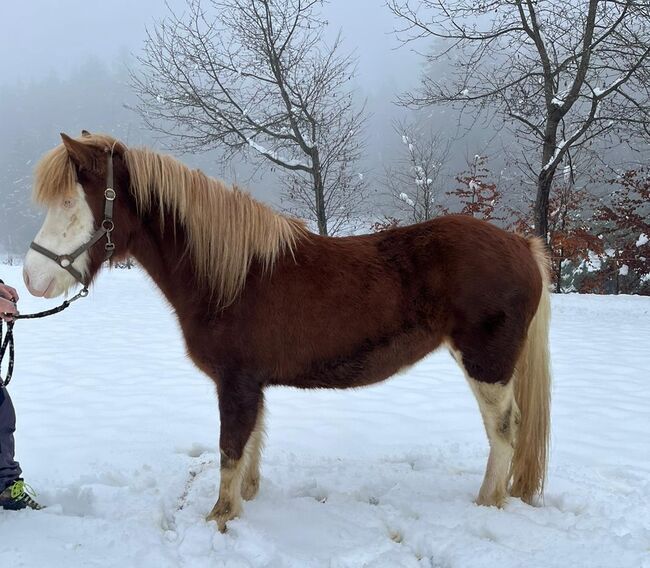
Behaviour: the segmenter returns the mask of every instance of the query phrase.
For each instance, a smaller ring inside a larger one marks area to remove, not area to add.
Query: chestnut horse
[[[489,223],[465,216],[448,216],[371,235],[332,238],[310,233],[301,221],[277,213],[243,192],[188,168],[171,157],[143,149],[132,149],[108,136],[85,133],[75,139],[62,134],[63,143],[43,157],[35,172],[35,199],[48,208],[46,219],[25,259],[24,277],[31,294],[51,298],[64,293],[79,280],[90,283],[104,262],[106,249],[115,261],[131,255],[150,274],[176,312],[190,357],[215,383],[219,401],[221,473],[218,501],[208,516],[224,532],[228,520],[240,515],[242,499],[252,499],[259,489],[265,386],[282,385],[309,389],[358,387],[383,381],[443,345],[448,348],[464,372],[479,405],[490,446],[485,476],[476,503],[502,507],[509,493],[531,503],[543,491],[549,435],[550,380],[548,346],[549,306],[547,260],[542,242],[503,231]]]

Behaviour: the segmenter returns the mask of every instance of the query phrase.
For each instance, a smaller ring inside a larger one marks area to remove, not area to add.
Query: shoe
[[[32,488],[26,484],[22,479],[18,479],[12,484],[0,493],[0,508],[7,510],[21,510],[27,508],[38,510],[45,508],[33,499],[36,495]]]

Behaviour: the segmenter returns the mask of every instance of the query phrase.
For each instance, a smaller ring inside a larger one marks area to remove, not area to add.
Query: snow
[[[636,247],[640,247],[648,243],[649,239],[649,238],[646,234],[642,233],[639,237],[635,243]]]
[[[0,512],[0,566],[173,568],[232,567],[335,567],[556,568],[569,566],[650,568],[650,357],[650,297],[557,296],[553,297],[552,348],[554,371],[553,431],[549,476],[544,506],[531,507],[513,498],[502,511],[473,505],[486,462],[487,446],[475,400],[451,357],[443,350],[382,385],[352,391],[312,392],[278,389],[268,391],[268,441],[263,460],[261,493],[223,535],[203,519],[215,502],[219,476],[217,403],[212,384],[189,363],[171,312],[147,278],[136,271],[118,270],[102,274],[89,297],[51,319],[16,323],[17,363],[11,391],[18,414],[17,451],[28,481],[38,492],[46,511]],[[20,287],[23,312],[50,307],[52,302],[32,298]],[[9,283],[20,283],[20,267],[2,267],[2,277]]]
[[[601,269],[602,263],[601,257],[596,253],[590,250],[588,252],[587,270],[590,272],[598,271]]]
[[[399,199],[404,202],[408,205],[412,207],[415,205],[414,201],[405,193],[403,192],[399,194]],[[417,184],[417,180],[416,178],[416,182]]]
[[[309,164],[300,160],[288,158],[278,154],[274,151],[268,149],[251,138],[246,138],[246,141],[249,146],[262,154],[270,157],[270,158],[282,163],[289,167],[302,167],[307,168],[311,167]]]
[[[564,89],[560,91],[556,93],[555,93],[551,101],[554,106],[561,107],[565,102],[568,95],[570,91],[570,89]]]
[[[608,86],[598,87],[593,89],[593,93],[595,97],[600,97],[607,93],[612,91],[619,87],[623,83],[629,78],[624,74],[619,77],[619,78],[612,82],[612,84]]]
[[[543,167],[544,171],[548,170],[553,162],[555,161],[557,157],[566,145],[568,141],[563,139],[556,147],[553,155]]]
[[[629,268],[627,264],[623,264],[619,269],[619,275],[623,276],[627,276],[629,271]]]

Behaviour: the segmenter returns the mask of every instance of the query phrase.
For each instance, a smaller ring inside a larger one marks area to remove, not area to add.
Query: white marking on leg
[[[490,450],[484,478],[477,500],[477,504],[502,507],[508,497],[508,484],[510,477],[510,471],[516,437],[519,412],[514,397],[513,382],[512,378],[506,386],[499,383],[491,384],[474,380],[468,374],[462,363],[462,356],[457,350],[449,349],[463,371],[478,402],[490,446]]]
[[[469,378],[469,383],[477,398],[490,444],[490,451],[484,479],[477,501],[480,505],[495,505],[499,507],[504,506],[507,496],[507,488],[509,480],[511,463],[514,452],[516,408],[511,380],[507,385],[482,383]]]
[[[252,500],[258,493],[260,481],[260,463],[265,433],[264,428],[264,407],[262,406],[259,411],[256,423],[255,428],[248,442],[245,450],[249,455],[249,463],[243,479],[241,493],[244,500]]]
[[[255,426],[247,441],[240,459],[236,460],[229,458],[221,453],[221,474],[219,495],[218,500],[206,520],[211,521],[216,521],[220,532],[226,531],[228,521],[239,516],[242,509],[242,496],[245,488],[248,495],[252,489],[248,486],[244,487],[245,478],[259,487],[259,461],[263,437],[263,419],[264,409],[262,405],[259,410]]]

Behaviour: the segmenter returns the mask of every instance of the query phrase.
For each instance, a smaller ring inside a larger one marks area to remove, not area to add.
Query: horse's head
[[[26,286],[33,295],[53,298],[66,292],[79,280],[86,284],[92,280],[111,250],[113,260],[127,255],[128,229],[128,173],[125,163],[126,148],[110,136],[92,135],[85,131],[78,140],[61,133],[63,143],[52,150],[42,158],[35,171],[34,197],[37,202],[47,207],[47,214],[43,224],[35,238],[33,248],[28,251],[24,264],[24,278]],[[112,201],[111,222],[106,222],[107,200]],[[107,188],[111,168],[113,172],[112,193]]]

